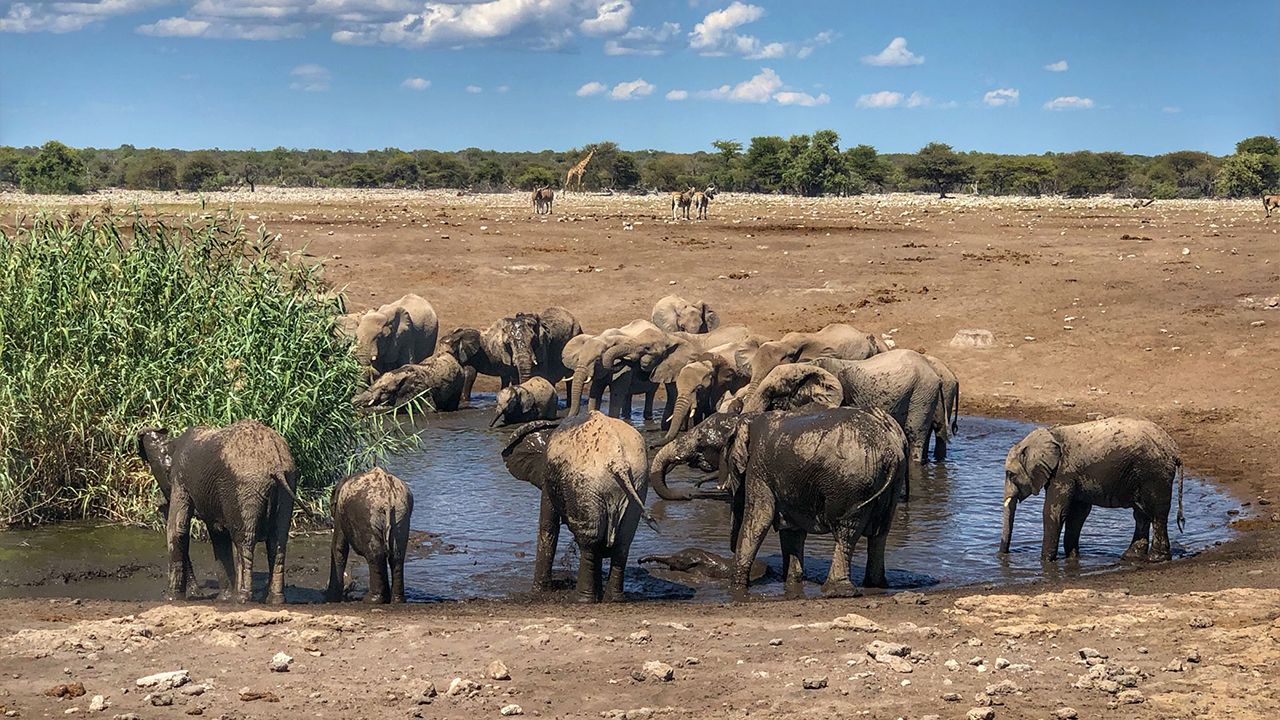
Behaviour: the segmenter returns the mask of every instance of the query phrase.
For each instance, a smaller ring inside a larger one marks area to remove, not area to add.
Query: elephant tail
[[[273,479],[291,499],[294,507],[301,511],[303,515],[313,518],[319,517],[309,505],[303,502],[290,484],[286,473],[273,473]]]
[[[1185,518],[1183,510],[1183,496],[1184,474],[1184,468],[1180,458],[1177,462],[1177,467],[1179,475],[1178,484],[1178,498],[1177,525],[1180,532],[1184,531],[1185,523]]]
[[[619,472],[615,469],[612,473],[615,480],[627,495],[630,501],[634,503],[640,511],[641,517],[648,526],[656,532],[660,532],[657,522],[645,507],[643,500],[640,498],[631,479],[629,472]]]

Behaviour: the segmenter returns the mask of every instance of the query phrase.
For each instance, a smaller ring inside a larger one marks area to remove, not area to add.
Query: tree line
[[[842,149],[836,131],[820,130],[808,135],[753,137],[747,145],[735,140],[715,140],[711,150],[691,153],[622,150],[612,141],[564,151],[500,152],[471,148],[454,152],[389,148],[364,152],[275,148],[267,151],[143,149],[126,144],[114,149],[75,149],[53,140],[40,147],[0,147],[0,187],[17,187],[32,193],[77,194],[104,188],[204,191],[263,185],[299,187],[323,187],[500,190],[561,186],[565,171],[590,150],[596,151],[583,178],[585,189],[625,191],[685,189],[713,184],[722,190],[819,196],[905,191],[946,193],[955,191],[991,195],[1052,195],[1083,196],[1110,193],[1123,197],[1156,198],[1248,197],[1280,189],[1280,141],[1268,135],[1242,139],[1231,156],[1219,157],[1199,151],[1179,151],[1154,156],[1088,151],[1018,155],[957,151],[943,143],[931,143],[911,154],[886,154],[865,143]]]

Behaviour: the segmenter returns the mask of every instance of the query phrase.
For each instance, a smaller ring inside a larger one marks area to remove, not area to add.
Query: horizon
[[[622,147],[685,153],[708,149],[712,140],[836,130],[847,145],[870,144],[887,153],[909,153],[934,140],[964,151],[1019,154],[1089,150],[1153,156],[1186,148],[1225,156],[1239,139],[1280,129],[1280,87],[1248,70],[1280,66],[1280,2],[1075,4],[1064,6],[989,3],[976,7],[933,7],[926,13],[883,0],[859,4],[814,0],[802,15],[773,0],[538,0],[84,0],[0,0],[0,145],[33,146],[55,139],[75,147],[148,147],[178,149],[345,148],[357,153],[399,146],[452,152],[473,147],[514,153],[541,146],[576,148],[607,138]]]

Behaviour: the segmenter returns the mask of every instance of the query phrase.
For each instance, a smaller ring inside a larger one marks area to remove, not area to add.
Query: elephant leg
[[[934,458],[935,462],[941,462],[945,460],[947,456],[948,443],[942,433],[934,432]]]
[[[1163,514],[1157,514],[1151,517],[1151,542],[1149,559],[1154,562],[1163,562],[1171,559],[1171,548],[1168,533],[1168,510]]]
[[[751,568],[774,517],[776,502],[771,491],[759,481],[753,483],[749,482],[745,491],[746,495],[734,561],[734,566],[730,587],[731,593],[736,600],[745,600],[749,581]]]
[[[266,599],[268,604],[281,604],[285,603],[284,590],[285,561],[293,507],[291,497],[281,489],[276,489],[277,499],[274,516],[266,538],[266,545],[270,575]]]
[[[391,595],[389,599],[390,603],[402,603],[406,602],[404,582],[404,567],[407,550],[407,537],[404,542],[395,536],[393,531],[392,545],[389,549],[388,561],[391,578]]]
[[[610,396],[609,400],[611,416],[620,419],[629,419],[631,412],[631,371],[627,371],[614,378],[610,385]]]
[[[656,397],[656,388],[646,391],[644,402],[644,413],[643,418],[646,423],[651,422],[653,418],[654,409]]]
[[[1140,508],[1134,507],[1133,512],[1135,524],[1135,529],[1131,543],[1121,557],[1127,560],[1139,560],[1147,558],[1151,525],[1151,520]]]
[[[602,598],[601,578],[604,549],[601,543],[593,538],[579,543],[580,562],[576,587],[577,601],[583,603],[592,603],[599,602]]]
[[[639,522],[639,512],[634,508],[627,510],[627,515],[622,525],[615,534],[615,540],[610,555],[610,569],[607,584],[604,593],[604,602],[612,602],[624,600],[624,576],[630,547]],[[634,512],[635,520],[630,517]]]
[[[544,591],[549,589],[551,585],[551,575],[561,524],[561,519],[554,506],[545,488],[541,500],[533,587],[534,591]]]
[[[564,396],[566,407],[569,411],[568,415],[573,415],[577,408],[569,408],[568,405],[570,401],[569,400],[572,396],[572,390],[573,382],[571,377],[564,380],[565,393]]]
[[[736,552],[738,547],[743,519],[745,498],[743,492],[738,492],[734,496],[731,502],[731,517],[730,552]]]
[[[367,559],[369,578],[369,590],[363,601],[370,604],[382,604],[390,602],[390,590],[388,578],[388,556],[386,547],[377,547]]]
[[[234,540],[237,557],[237,572],[235,588],[235,600],[240,603],[245,603],[250,601],[252,597],[253,564],[256,541],[253,530],[241,532]]]
[[[331,545],[331,559],[329,581],[325,596],[326,602],[341,602],[344,598],[346,565],[348,560],[350,547],[349,541],[340,524],[335,522]]]
[[[170,601],[186,599],[188,590],[190,561],[189,554],[191,510],[188,496],[179,484],[174,484],[171,490],[169,510],[166,531],[169,557],[168,582],[165,599]]]
[[[868,536],[867,541],[867,559],[863,582],[863,587],[888,588],[884,558],[888,533],[886,529],[884,533]]]
[[[208,533],[219,572],[219,590],[218,599],[223,601],[230,600],[232,596],[233,580],[236,572],[233,557],[232,535],[227,531],[209,528]]]
[[[853,589],[849,575],[850,561],[855,549],[859,534],[842,527],[836,529],[834,533],[834,545],[831,567],[822,589],[823,595],[835,597],[849,595]]]
[[[1081,501],[1073,503],[1068,509],[1066,514],[1063,544],[1064,555],[1069,559],[1079,557],[1079,541],[1081,530],[1092,508],[1091,503]]]
[[[478,374],[476,368],[467,365],[464,369],[464,384],[462,394],[462,399],[470,404],[473,386]]]
[[[793,528],[779,529],[779,537],[783,558],[784,592],[787,597],[803,597],[804,566],[803,559],[806,534],[803,530]]]
[[[1047,497],[1045,501],[1043,517],[1043,532],[1042,547],[1040,555],[1042,562],[1052,562],[1057,560],[1058,550],[1065,514],[1065,502],[1057,501]]]

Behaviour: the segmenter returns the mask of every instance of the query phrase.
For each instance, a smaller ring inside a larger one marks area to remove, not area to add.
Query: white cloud
[[[1083,109],[1092,109],[1095,105],[1094,101],[1090,98],[1074,96],[1060,96],[1044,104],[1044,109],[1056,111],[1060,110]]]
[[[995,107],[1017,105],[1019,101],[1020,91],[1013,88],[1000,88],[985,93],[983,97],[983,103],[988,106]]]
[[[606,40],[604,44],[604,51],[606,55],[618,56],[623,55],[642,55],[655,56],[663,54],[667,47],[680,31],[681,27],[678,23],[666,22],[659,27],[654,28],[643,26],[632,27],[619,37]]]
[[[894,37],[881,53],[862,57],[862,63],[877,66],[902,66],[919,65],[924,63],[925,57],[912,53],[907,47],[907,40],[903,37]]]
[[[882,91],[874,93],[861,95],[856,102],[856,106],[861,108],[878,109],[884,109],[897,107],[902,104],[904,97],[901,92],[891,91]]]
[[[583,21],[578,25],[583,33],[594,36],[618,34],[626,30],[633,10],[630,0],[610,0],[600,4],[595,17]]]
[[[610,92],[610,98],[614,100],[630,100],[642,98],[652,94],[656,88],[656,86],[641,79],[637,79],[632,81],[620,83],[614,86]]]
[[[140,26],[136,29],[140,34],[164,37],[201,37],[210,29],[211,25],[208,21],[194,20],[182,17],[171,17],[162,19],[150,24]]]
[[[483,88],[479,86],[475,85],[468,85],[464,88],[466,92],[472,94],[479,94],[483,92]]]
[[[291,89],[307,92],[321,92],[329,90],[331,75],[329,70],[317,64],[303,64],[297,66],[290,71],[290,76],[294,78],[290,85]]]
[[[822,93],[815,97],[807,93],[795,91],[782,91],[774,94],[773,99],[781,105],[795,105],[807,107],[822,105],[826,105],[830,102],[830,98],[826,93]]]
[[[431,86],[431,81],[420,77],[412,77],[404,80],[400,85],[404,88],[417,91],[423,91]]]
[[[1166,106],[1162,108],[1162,112],[1170,114],[1176,114],[1182,111],[1180,107],[1174,106]]]
[[[824,32],[797,48],[792,43],[766,42],[755,36],[736,32],[739,27],[756,21],[764,17],[766,12],[762,7],[735,0],[724,9],[709,12],[694,28],[689,34],[689,48],[707,56],[738,55],[748,59],[776,59],[793,54],[799,57],[808,57],[816,46],[829,43],[835,36],[830,31]]]
[[[665,98],[669,101],[681,101],[685,100],[690,96],[687,90],[673,90],[666,93]]]
[[[80,2],[14,2],[8,5],[7,11],[0,19],[0,32],[29,33],[37,32],[66,33],[80,30],[88,26],[114,17],[131,14],[163,4],[166,0],[85,0]]]
[[[771,99],[774,93],[782,89],[783,85],[781,78],[771,68],[763,68],[761,72],[750,79],[732,86],[727,84],[713,90],[699,92],[698,97],[706,99],[725,100],[737,102],[766,103]]]
[[[933,99],[917,91],[910,93],[905,102],[907,108],[929,107],[933,105]]]
[[[1044,69],[1051,72],[1064,72],[1068,70],[1069,66],[1067,61],[1064,59],[1045,65]]]
[[[797,59],[804,59],[809,57],[817,47],[823,46],[832,43],[836,37],[836,33],[832,31],[823,31],[801,45],[796,54]]]
[[[592,81],[582,85],[575,93],[578,97],[586,97],[599,94],[604,92],[608,89],[606,85],[597,81]]]
[[[495,92],[500,93],[506,93],[510,90],[510,86],[506,85],[501,85],[495,88]]]

